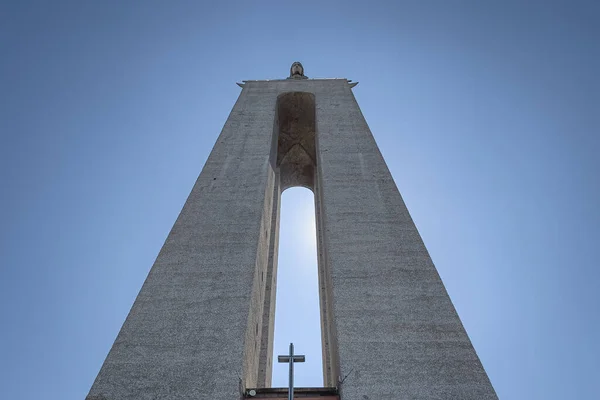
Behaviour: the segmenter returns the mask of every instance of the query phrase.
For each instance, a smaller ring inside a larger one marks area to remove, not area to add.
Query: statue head
[[[290,78],[305,78],[304,73],[304,69],[301,63],[297,61],[292,64],[292,65],[290,69]]]

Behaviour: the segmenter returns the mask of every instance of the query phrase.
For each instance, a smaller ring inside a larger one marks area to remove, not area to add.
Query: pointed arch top
[[[316,152],[316,110],[314,94],[307,92],[287,92],[278,96],[277,103],[277,112],[278,126],[276,166],[279,167],[282,190],[295,186],[301,186],[314,190],[314,177],[317,157]]]

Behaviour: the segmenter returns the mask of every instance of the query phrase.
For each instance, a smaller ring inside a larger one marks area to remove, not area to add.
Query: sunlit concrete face
[[[266,81],[247,81],[205,165],[165,243],[88,396],[88,400],[156,398],[181,399],[212,398],[226,400],[242,397],[248,388],[269,387],[271,376],[280,194],[288,186],[306,186],[315,194],[324,377],[325,386],[338,388],[341,400],[390,399],[497,399],[493,389],[461,323],[374,140],[346,79],[286,79]]]

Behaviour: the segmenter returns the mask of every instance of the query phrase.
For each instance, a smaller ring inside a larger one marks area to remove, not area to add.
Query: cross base
[[[310,400],[339,400],[337,388],[294,388],[294,395],[295,399]],[[256,388],[254,389],[247,389],[244,395],[243,399],[253,399],[257,400],[268,399],[288,399],[288,388]],[[252,390],[255,394],[253,396],[249,394]]]

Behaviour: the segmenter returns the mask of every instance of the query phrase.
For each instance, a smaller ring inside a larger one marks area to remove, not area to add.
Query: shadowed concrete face
[[[210,399],[227,400],[243,398],[248,388],[269,388],[271,378],[280,195],[285,188],[298,185],[310,188],[315,195],[323,356],[324,386],[339,388],[340,400],[393,399],[498,399],[461,323],[367,125],[346,79],[286,79],[265,81],[247,81],[207,161],[144,284],[89,393],[88,400],[162,399],[181,400]]]
[[[294,186],[303,186],[313,190],[316,161],[315,138],[315,103],[313,94],[304,92],[291,92],[282,94],[278,98],[278,115],[279,129],[277,153],[277,165],[280,169],[281,185],[282,190]]]

